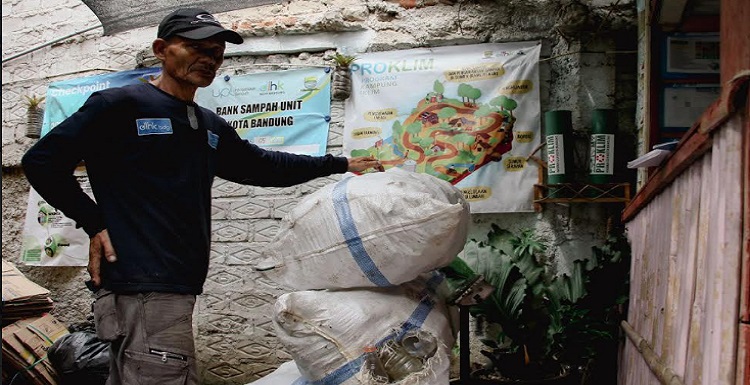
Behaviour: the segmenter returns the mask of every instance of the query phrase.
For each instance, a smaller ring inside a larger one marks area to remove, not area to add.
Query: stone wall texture
[[[576,158],[578,169],[585,170],[585,143],[592,108],[616,108],[620,135],[632,147],[618,163],[632,159],[635,153],[636,111],[638,72],[636,6],[634,0],[552,0],[484,1],[415,0],[293,0],[216,15],[222,22],[247,38],[243,45],[228,48],[224,69],[240,73],[279,70],[300,66],[329,64],[325,57],[337,49],[364,52],[495,42],[541,40],[543,49],[540,63],[542,110],[572,109],[577,140],[583,149]],[[304,196],[339,178],[329,177],[291,188],[265,188],[244,186],[217,179],[213,188],[211,267],[204,294],[199,297],[194,318],[200,374],[203,384],[245,384],[265,375],[290,358],[276,338],[271,322],[274,301],[284,291],[252,269],[261,249],[274,237],[280,219]],[[24,95],[44,95],[50,82],[155,64],[149,47],[157,31],[154,26],[103,37],[95,15],[78,0],[3,0],[2,137],[2,257],[18,263],[29,186],[19,166],[20,158],[34,140],[25,137],[26,110]],[[513,231],[532,227],[550,244],[557,270],[564,272],[572,260],[589,257],[590,247],[603,241],[609,220],[618,218],[622,205],[580,204],[576,205],[546,205],[541,213],[490,214],[474,215],[470,236],[482,240],[492,223]],[[82,283],[88,277],[85,268],[44,268],[19,266],[31,279],[51,290],[56,305],[53,314],[69,325],[84,325],[90,321],[90,298]],[[328,152],[341,153],[344,112],[343,102],[333,101]],[[54,40],[59,41],[12,60],[5,59]],[[621,169],[621,180],[630,181],[634,176]]]

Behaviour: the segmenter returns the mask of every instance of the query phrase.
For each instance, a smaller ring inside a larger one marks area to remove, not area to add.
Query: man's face
[[[201,40],[192,40],[180,37],[172,37],[167,40],[162,52],[163,56],[163,71],[167,72],[174,80],[185,85],[197,87],[206,87],[213,81],[217,71],[223,61],[225,46],[224,40],[219,38],[212,38]]]

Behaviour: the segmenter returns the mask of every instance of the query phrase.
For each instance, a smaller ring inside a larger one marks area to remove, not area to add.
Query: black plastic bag
[[[86,332],[74,332],[57,339],[48,351],[48,358],[60,377],[59,385],[104,385],[109,374],[109,366],[110,356],[109,343],[99,340],[94,333]]]

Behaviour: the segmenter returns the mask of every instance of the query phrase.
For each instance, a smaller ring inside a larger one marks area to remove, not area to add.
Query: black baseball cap
[[[215,17],[204,9],[196,8],[185,8],[173,11],[164,18],[159,25],[157,36],[159,38],[166,39],[173,36],[178,36],[193,40],[199,40],[217,36],[230,43],[239,44],[243,43],[243,38],[235,31],[223,28],[219,22]]]

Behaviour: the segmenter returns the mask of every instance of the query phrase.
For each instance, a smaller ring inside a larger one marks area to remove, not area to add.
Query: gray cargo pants
[[[195,302],[195,295],[153,292],[134,294],[116,294],[101,288],[95,295],[96,299],[93,308],[98,339],[110,342],[110,373],[106,385],[198,385],[192,325],[192,315]]]

